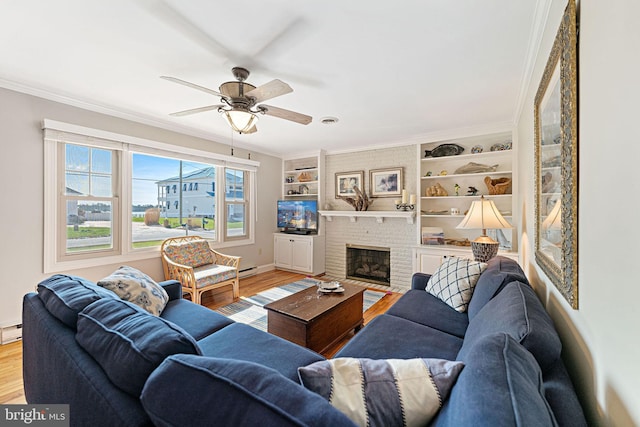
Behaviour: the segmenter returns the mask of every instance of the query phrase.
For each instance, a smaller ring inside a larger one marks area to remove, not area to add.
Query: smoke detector
[[[331,125],[336,123],[339,121],[338,118],[334,117],[324,117],[320,119],[321,123],[327,125]]]

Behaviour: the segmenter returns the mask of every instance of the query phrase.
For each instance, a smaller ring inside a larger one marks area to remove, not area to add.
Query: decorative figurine
[[[445,176],[449,173],[445,170],[442,170],[439,175],[441,176]]]
[[[439,157],[459,155],[464,151],[464,147],[459,145],[450,143],[445,143],[447,144],[442,144],[436,147],[432,150],[425,150],[425,158],[430,157]]]
[[[448,194],[446,190],[442,187],[440,183],[437,183],[434,185],[426,188],[425,195],[428,197],[435,197],[448,196]]]
[[[457,183],[454,185],[455,195],[457,196],[459,195],[459,191],[460,187]]]
[[[472,186],[468,186],[469,190],[467,191],[467,195],[469,196],[473,196],[477,195],[478,191],[478,189]]]
[[[433,176],[432,175],[432,171],[427,171],[425,175],[427,177]]]

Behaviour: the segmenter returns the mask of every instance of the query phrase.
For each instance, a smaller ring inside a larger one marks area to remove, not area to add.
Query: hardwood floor
[[[26,403],[22,383],[22,346],[20,341],[0,346],[0,404],[21,404]],[[240,296],[250,296],[267,289],[296,281],[306,277],[306,275],[278,270],[275,270],[245,278],[240,280]],[[364,313],[364,321],[365,325],[376,316],[385,312],[400,298],[401,294],[395,293],[389,293]],[[215,309],[233,302],[231,291],[223,290],[210,291],[203,296],[203,305]],[[353,335],[346,337],[335,346],[324,353],[324,357],[332,357]]]

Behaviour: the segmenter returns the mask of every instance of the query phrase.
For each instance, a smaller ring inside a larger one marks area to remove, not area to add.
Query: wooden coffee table
[[[322,293],[314,286],[265,305],[267,312],[268,332],[303,346],[320,353],[328,349],[353,330],[358,331],[363,324],[363,301],[364,287],[343,283],[344,292]]]

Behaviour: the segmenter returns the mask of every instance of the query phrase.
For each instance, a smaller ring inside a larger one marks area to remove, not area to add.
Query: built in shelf
[[[385,218],[402,218],[406,219],[407,223],[412,224],[414,223],[415,211],[404,211],[400,210],[394,211],[340,211],[322,210],[318,212],[325,217],[330,223],[334,217],[348,217],[351,222],[357,222],[358,218],[375,218],[378,223],[383,223]]]

